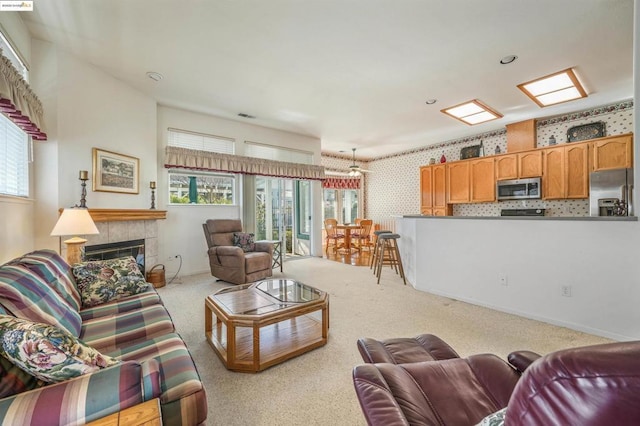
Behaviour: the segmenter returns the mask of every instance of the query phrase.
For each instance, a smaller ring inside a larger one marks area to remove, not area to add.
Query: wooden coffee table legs
[[[218,306],[213,298],[207,297],[205,303],[205,333],[207,340],[227,369],[242,372],[257,372],[326,344],[328,338],[329,316],[329,308],[328,297],[313,305],[283,310],[265,315],[241,315],[229,316]]]

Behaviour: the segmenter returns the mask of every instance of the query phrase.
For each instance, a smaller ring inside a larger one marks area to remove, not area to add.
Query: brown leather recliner
[[[450,359],[399,364],[382,363],[359,365],[353,371],[354,384],[362,410],[369,425],[474,425],[493,412],[506,407],[506,425],[587,425],[640,424],[640,342],[623,342],[562,350],[537,358],[536,354],[526,351],[510,354],[508,363],[493,355],[488,354]]]
[[[242,284],[252,282],[272,276],[272,266],[273,244],[265,242],[256,242],[254,252],[244,252],[242,248],[233,245],[234,233],[242,233],[242,225],[240,220],[230,219],[209,219],[203,225],[205,235],[208,247],[208,252],[211,274],[220,280],[226,281],[235,284]]]

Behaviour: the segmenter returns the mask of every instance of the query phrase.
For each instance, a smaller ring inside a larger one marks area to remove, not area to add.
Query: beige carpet
[[[379,286],[368,267],[356,267],[318,258],[309,258],[284,263],[284,273],[274,272],[274,276],[293,278],[330,293],[330,326],[328,343],[324,346],[256,374],[236,373],[226,370],[204,338],[204,297],[227,285],[206,274],[179,278],[158,291],[176,323],[177,330],[185,340],[193,356],[207,392],[209,409],[208,425],[366,425],[352,386],[351,369],[362,362],[356,347],[356,340],[363,336],[376,338],[405,337],[426,333],[436,334],[447,342],[462,356],[479,353],[494,353],[502,357],[516,349],[529,349],[543,354],[562,348],[609,342],[603,338],[507,314],[414,290],[410,285],[404,286],[401,279],[390,269],[385,269]]]

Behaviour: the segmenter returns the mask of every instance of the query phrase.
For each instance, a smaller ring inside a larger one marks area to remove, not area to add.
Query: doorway
[[[309,237],[311,229],[311,216],[310,212],[311,194],[309,181],[255,176],[255,184],[256,240],[277,240],[281,242],[283,256],[302,255],[309,255]]]

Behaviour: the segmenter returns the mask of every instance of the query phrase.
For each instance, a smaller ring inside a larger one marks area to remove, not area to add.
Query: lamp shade
[[[68,208],[64,209],[50,235],[53,236],[83,235],[94,234],[100,234],[90,215],[88,210],[83,208]]]

